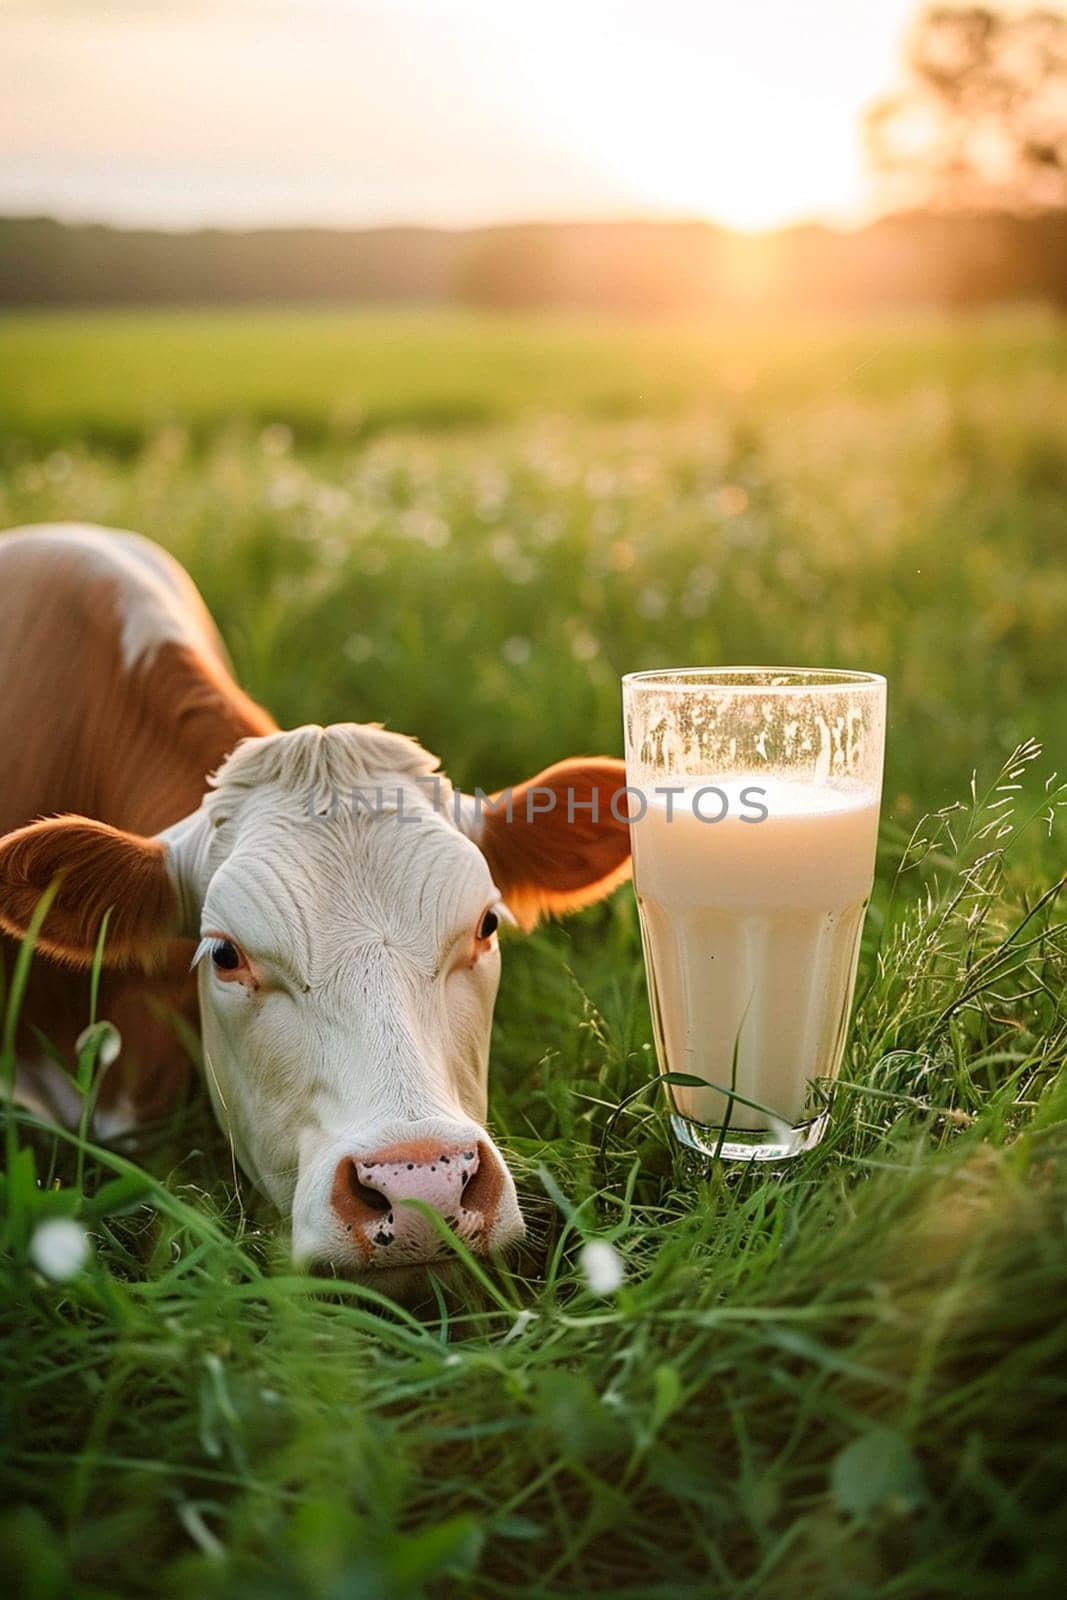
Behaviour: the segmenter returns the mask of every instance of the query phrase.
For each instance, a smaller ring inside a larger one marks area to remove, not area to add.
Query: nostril
[[[392,1204],[388,1197],[378,1189],[361,1181],[355,1161],[346,1160],[341,1162],[336,1172],[333,1186],[332,1199],[334,1208],[350,1230],[354,1225],[374,1222],[382,1216],[391,1215]]]
[[[388,1198],[380,1191],[365,1184],[355,1177],[353,1167],[353,1174],[349,1184],[350,1193],[357,1201],[372,1211],[379,1213],[388,1212],[391,1208]]]
[[[463,1151],[464,1161],[471,1154],[474,1158],[471,1169],[463,1184],[461,1204],[465,1211],[476,1211],[481,1213],[484,1226],[489,1229],[492,1225],[504,1186],[504,1176],[499,1163],[490,1149],[484,1142],[479,1142],[476,1152]]]

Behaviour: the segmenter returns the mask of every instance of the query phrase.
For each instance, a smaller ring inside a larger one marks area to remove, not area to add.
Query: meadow
[[[4,1220],[0,1551],[15,1591],[31,1595],[364,1598],[596,1595],[642,1600],[1058,1595],[1067,1549],[1067,1127],[1064,875],[1067,696],[1067,331],[1038,314],[828,328],[263,311],[9,318],[0,328],[0,526],[67,518],[138,528],[186,562],[221,625],[244,685],[285,724],[376,719],[418,736],[462,786],[503,786],[568,753],[621,751],[619,673],[666,663],[819,663],[886,673],[891,711],[878,881],[866,929],[856,1013],[830,1135],[814,1154],[780,1172],[694,1171],[673,1151],[655,1068],[632,892],[507,944],[494,1035],[490,1121],[519,1174],[532,1239],[516,1269],[473,1275],[423,1317],[387,1308],[366,1290],[293,1272],[280,1223],[241,1179],[199,1093],[130,1158],[8,1112]],[[33,1227],[49,1214],[81,1216],[94,1237],[91,1261],[66,1283],[45,1280],[29,1256]],[[626,1266],[621,1289],[595,1294],[578,1258],[589,1239],[610,1241]],[[0,1052],[7,1071],[19,973],[11,972]]]

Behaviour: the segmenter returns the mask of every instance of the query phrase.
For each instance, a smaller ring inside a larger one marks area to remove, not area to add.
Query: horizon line
[[[412,219],[353,222],[281,219],[231,223],[207,220],[171,223],[117,218],[113,216],[73,215],[36,207],[7,209],[0,201],[0,223],[46,223],[75,230],[98,229],[123,233],[186,237],[204,234],[242,235],[296,233],[346,234],[427,233],[450,236],[532,229],[599,227],[702,228],[744,239],[756,240],[812,229],[839,235],[854,234],[886,218],[925,215],[957,216],[979,214],[975,209],[955,211],[917,204],[909,208],[871,207],[850,219],[814,214],[757,227],[736,225],[713,216],[693,212],[629,211],[520,216],[459,223]],[[1033,207],[988,208],[998,214],[1034,215]]]

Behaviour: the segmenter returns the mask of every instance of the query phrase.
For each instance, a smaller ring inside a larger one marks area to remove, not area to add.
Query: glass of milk
[[[874,674],[806,668],[747,667],[640,672],[623,678],[627,783],[635,881],[659,1069],[700,1078],[702,1085],[671,1085],[673,1130],[684,1144],[708,1156],[777,1161],[813,1147],[826,1131],[831,1084],[839,1071],[848,1025],[864,917],[873,881],[883,770],[886,680]]]

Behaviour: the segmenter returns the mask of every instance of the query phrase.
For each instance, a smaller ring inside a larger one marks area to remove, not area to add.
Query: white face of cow
[[[206,1075],[218,1115],[245,1170],[283,1212],[291,1208],[294,1252],[299,1260],[327,1260],[356,1269],[405,1267],[448,1251],[430,1220],[407,1200],[437,1209],[476,1248],[500,1250],[523,1234],[513,1180],[485,1127],[490,1025],[501,967],[495,926],[505,913],[484,854],[452,821],[451,792],[417,744],[380,730],[351,727],[326,734],[314,728],[249,743],[227,763],[197,815],[173,830],[172,869],[186,902],[199,907],[197,965]]]
[[[218,1117],[245,1171],[283,1212],[291,1212],[294,1256],[302,1262],[327,1262],[395,1289],[427,1262],[450,1254],[435,1213],[477,1253],[497,1252],[523,1235],[513,1177],[485,1127],[490,1029],[501,964],[495,929],[511,905],[527,926],[541,909],[564,909],[600,896],[626,873],[627,831],[608,805],[623,780],[619,762],[567,762],[534,781],[539,799],[528,807],[526,789],[514,791],[514,811],[458,826],[453,794],[431,757],[412,741],[374,727],[346,724],[246,740],[224,765],[199,810],[151,842],[106,830],[108,851],[121,839],[143,877],[150,859],[178,896],[181,930],[199,940],[196,961],[207,1081]],[[78,830],[78,851],[95,825],[72,819],[21,830],[23,858],[29,846],[50,857],[34,869],[49,875],[65,829]],[[151,931],[137,928],[131,878],[129,904],[117,894],[118,937],[134,942]],[[0,897],[7,849],[20,834],[0,842]],[[50,918],[63,918],[68,878]],[[597,791],[603,818],[590,817],[589,798]],[[71,917],[79,886],[70,883]],[[50,947],[64,946],[58,926]]]
[[[198,974],[205,1066],[216,1109],[246,1171],[283,1211],[291,1208],[296,1256],[391,1268],[439,1251],[441,1242],[424,1216],[400,1203],[410,1198],[434,1205],[443,1169],[469,1175],[449,1220],[490,1249],[503,1247],[523,1232],[513,1182],[483,1124],[486,1114],[489,1035],[501,964],[495,929],[503,907],[483,853],[440,811],[409,765],[417,747],[381,751],[393,739],[372,735],[380,762],[332,768],[336,796],[325,815],[313,814],[308,797],[323,801],[321,773],[297,790],[277,778],[250,784],[238,758],[233,783],[225,771],[191,829],[181,829],[174,864],[200,904]],[[369,1181],[385,1153],[414,1144],[429,1160],[394,1161],[411,1180],[394,1174],[383,1189]],[[379,764],[392,753],[409,758],[408,770]],[[482,1190],[492,1193],[492,1209],[472,1204]]]

